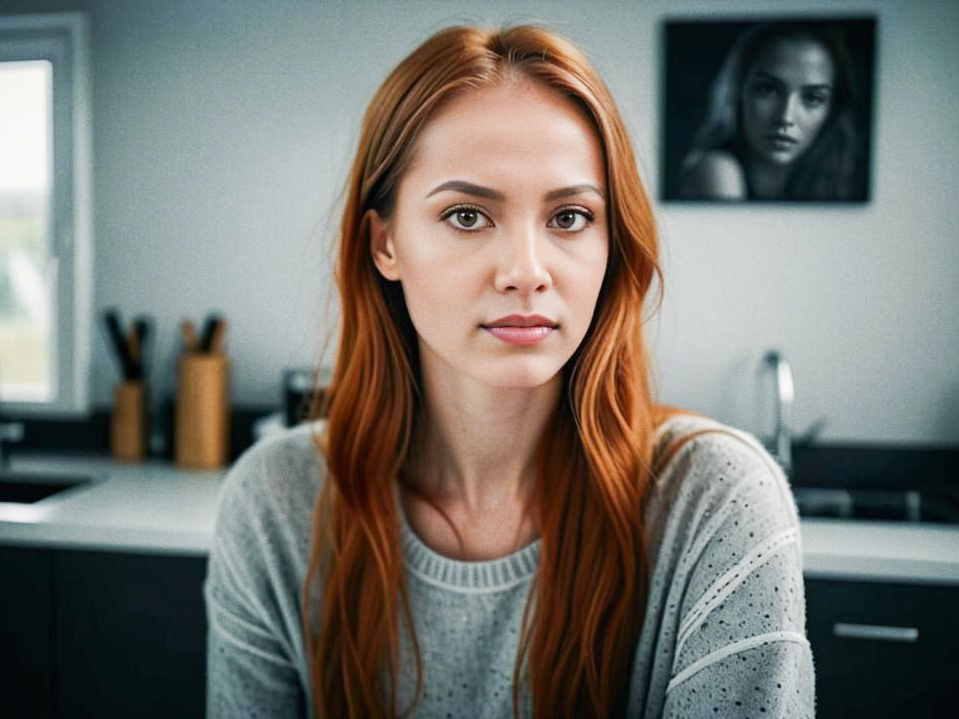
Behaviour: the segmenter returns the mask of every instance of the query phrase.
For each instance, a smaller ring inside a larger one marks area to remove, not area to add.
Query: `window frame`
[[[6,399],[0,387],[0,414],[22,416],[89,415],[92,340],[93,290],[93,179],[91,86],[87,20],[83,12],[58,13],[0,16],[0,61],[48,60],[53,66],[52,147],[52,195],[50,225],[51,249],[51,275],[54,279],[52,330],[53,395],[48,401],[29,402]]]

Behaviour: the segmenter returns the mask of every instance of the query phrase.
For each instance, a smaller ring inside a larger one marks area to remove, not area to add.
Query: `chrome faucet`
[[[769,350],[763,358],[761,372],[772,369],[774,381],[774,395],[776,399],[776,423],[773,436],[763,442],[783,469],[788,478],[792,472],[792,405],[794,398],[794,387],[791,367],[778,350]]]

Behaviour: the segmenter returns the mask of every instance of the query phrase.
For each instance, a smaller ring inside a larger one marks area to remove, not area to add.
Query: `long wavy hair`
[[[831,57],[836,72],[829,114],[811,147],[795,163],[781,200],[860,200],[866,197],[865,142],[862,130],[863,112],[859,78],[842,34],[835,28],[821,23],[792,21],[757,24],[744,31],[736,38],[712,84],[706,115],[695,135],[681,166],[681,174],[689,171],[710,151],[725,148],[742,160],[747,152],[741,118],[746,79],[756,59],[773,43],[785,40],[809,40],[823,47]]]
[[[329,471],[313,511],[310,561],[301,601],[315,713],[323,718],[396,716],[400,610],[415,650],[417,684],[411,712],[423,689],[422,665],[401,557],[398,495],[410,459],[412,431],[423,407],[417,339],[399,283],[386,281],[373,267],[367,213],[371,208],[388,218],[393,210],[398,185],[414,154],[418,136],[437,111],[457,96],[515,78],[538,82],[582,106],[594,124],[605,154],[610,257],[592,322],[579,348],[562,370],[564,380],[560,400],[537,443],[530,506],[541,540],[541,557],[525,607],[513,684],[514,715],[520,716],[520,685],[528,680],[535,717],[613,717],[625,713],[632,658],[641,628],[647,590],[648,560],[641,517],[654,471],[653,433],[669,410],[653,403],[648,356],[642,333],[644,299],[659,274],[657,232],[649,202],[640,180],[627,131],[607,88],[581,52],[561,36],[532,25],[493,30],[454,26],[436,33],[397,66],[374,95],[363,120],[358,149],[346,189],[335,274],[342,309],[340,337],[332,377],[310,416],[327,418],[315,440]],[[310,600],[313,592],[323,592],[319,607]]]

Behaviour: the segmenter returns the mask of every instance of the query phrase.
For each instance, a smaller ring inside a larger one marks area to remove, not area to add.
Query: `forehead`
[[[586,111],[573,101],[538,83],[523,80],[502,83],[469,92],[454,99],[429,121],[418,138],[411,165],[401,185],[433,181],[439,178],[457,177],[490,183],[506,191],[536,186],[538,193],[544,184],[557,186],[588,181],[604,187],[605,165],[601,142],[594,126]]]
[[[828,51],[821,43],[809,38],[781,38],[768,43],[760,52],[749,71],[752,76],[761,71],[774,76],[788,83],[797,85],[812,84],[833,84],[835,72],[833,61]]]

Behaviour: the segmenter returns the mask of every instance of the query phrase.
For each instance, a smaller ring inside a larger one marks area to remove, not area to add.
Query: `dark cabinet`
[[[204,715],[206,627],[202,590],[208,560],[204,557],[13,547],[0,547],[0,705],[4,719],[35,719],[119,716],[200,718]],[[959,704],[955,678],[959,676],[959,586],[806,578],[807,632],[814,651],[817,691],[817,716],[821,719],[952,715]]]
[[[206,626],[201,586],[206,572],[206,558],[89,551],[58,551],[55,575],[57,637],[55,670],[57,717],[65,719],[112,716],[161,717],[204,717]]]
[[[845,719],[914,716],[952,716],[959,704],[955,685],[959,667],[959,586],[927,584],[905,584],[865,581],[841,581],[806,578],[807,633],[814,652],[817,689],[817,717],[824,719],[840,718]]]
[[[152,717],[200,717],[204,716],[206,625],[201,586],[206,572],[207,558],[128,553],[0,547],[0,703],[4,717],[39,719],[121,716]]]
[[[53,716],[53,681],[52,664],[54,633],[53,551],[22,547],[0,547],[0,713],[9,719],[45,719]]]

